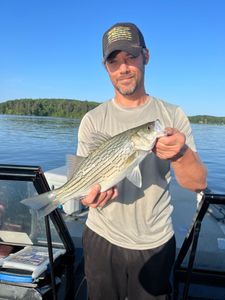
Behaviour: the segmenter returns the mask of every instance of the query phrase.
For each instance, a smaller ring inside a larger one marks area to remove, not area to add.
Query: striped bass
[[[75,199],[79,200],[87,195],[95,184],[99,183],[101,187],[101,191],[105,191],[116,185],[125,178],[129,180],[139,188],[142,186],[142,182],[141,173],[139,167],[140,163],[152,150],[158,137],[165,135],[165,134],[159,119],[128,130],[112,137],[106,136],[101,133],[96,133],[91,137],[95,143],[95,147],[87,157],[80,159],[76,156],[78,162],[73,163],[76,170],[69,180],[64,185],[57,189],[29,198],[22,200],[21,202],[32,209],[36,210],[39,218],[48,214],[54,210],[58,205],[62,205],[69,200]]]

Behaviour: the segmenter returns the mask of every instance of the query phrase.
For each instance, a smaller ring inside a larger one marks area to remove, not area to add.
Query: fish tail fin
[[[49,192],[41,194],[28,198],[22,200],[21,203],[22,203],[27,206],[31,209],[36,211],[37,213],[38,218],[44,217],[45,216],[50,213],[55,209],[57,208],[57,206],[61,204],[59,200],[58,200],[56,196],[56,192],[52,191],[49,191]]]

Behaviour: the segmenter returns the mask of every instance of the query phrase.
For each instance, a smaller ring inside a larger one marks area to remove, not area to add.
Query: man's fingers
[[[118,189],[115,187],[112,188],[104,192],[100,192],[101,188],[99,184],[96,184],[91,190],[89,194],[81,201],[83,205],[88,206],[95,208],[99,206],[102,207],[110,200],[111,200],[115,199],[118,195]]]
[[[113,200],[117,197],[118,197],[119,194],[118,189],[116,186],[114,187],[113,188],[113,192],[111,200]]]
[[[166,136],[170,136],[180,132],[177,130],[179,129],[168,127],[166,127],[164,131],[165,131]]]
[[[100,193],[101,187],[99,184],[97,184],[93,186],[89,194],[83,199],[82,200],[82,204],[86,206],[90,206],[93,202],[94,203],[99,193]]]
[[[114,188],[112,188],[110,189],[105,192],[101,193],[101,195],[99,197],[98,202],[98,206],[102,207],[105,206],[105,205],[110,199],[111,201],[114,193]]]

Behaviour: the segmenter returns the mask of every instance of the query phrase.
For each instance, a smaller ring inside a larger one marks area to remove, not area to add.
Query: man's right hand
[[[81,203],[85,206],[96,208],[97,207],[101,207],[105,206],[107,202],[112,200],[116,198],[118,195],[118,191],[117,187],[113,187],[108,190],[104,192],[101,192],[101,186],[98,184],[97,184],[93,186],[90,192],[86,197],[81,200]]]

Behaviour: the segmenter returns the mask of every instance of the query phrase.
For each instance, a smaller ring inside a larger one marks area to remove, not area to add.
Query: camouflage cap
[[[118,50],[121,51],[125,51],[130,54],[134,56],[138,56],[141,52],[142,49],[146,47],[143,35],[139,29],[135,24],[131,23],[117,23],[111,27],[104,33],[103,38],[103,57],[104,61],[108,58],[111,53]]]

